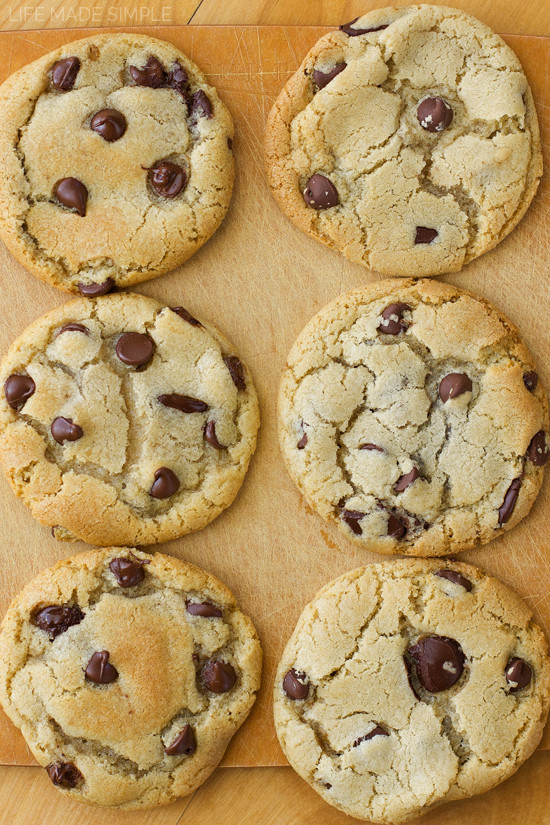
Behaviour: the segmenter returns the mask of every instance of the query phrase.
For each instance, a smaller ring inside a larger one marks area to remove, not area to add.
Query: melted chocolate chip
[[[108,142],[114,142],[120,139],[124,134],[127,128],[126,119],[122,113],[114,109],[102,109],[93,116],[90,123],[90,128]]]
[[[451,123],[453,119],[453,109],[445,100],[440,97],[427,97],[419,103],[417,110],[417,119],[421,126],[426,130],[433,133],[445,130]]]
[[[519,495],[519,491],[522,485],[522,482],[521,478],[516,478],[511,483],[504,497],[503,502],[498,511],[498,524],[501,525],[508,521],[513,511]]]
[[[85,615],[78,606],[65,604],[66,605],[51,605],[34,611],[31,617],[31,622],[41,630],[48,633],[52,640],[64,632],[70,627],[79,623],[83,620]]]
[[[321,210],[334,207],[339,203],[339,196],[336,188],[332,182],[324,175],[316,173],[308,180],[303,193],[304,200],[307,205],[317,210]]]
[[[381,447],[377,445],[370,443],[364,443],[359,446],[359,449],[362,450],[373,451],[377,451],[383,453],[385,452],[384,448]]]
[[[334,68],[326,72],[315,69],[313,73],[314,80],[318,88],[322,89],[328,85],[331,81],[347,67],[347,63],[343,62],[335,65]]]
[[[116,354],[120,361],[129,366],[142,366],[148,363],[153,356],[155,347],[152,339],[147,334],[134,332],[128,332],[121,335],[116,344]]]
[[[171,311],[175,313],[181,318],[193,326],[200,327],[204,326],[183,307],[170,307]]]
[[[416,226],[415,245],[426,244],[431,244],[434,239],[438,236],[438,231],[430,227]]]
[[[308,438],[307,433],[304,432],[303,434],[297,443],[297,449],[299,450],[303,450],[306,446],[308,442]]]
[[[194,731],[190,724],[186,724],[182,730],[170,745],[165,747],[164,750],[167,755],[192,755],[196,750],[196,740]]]
[[[414,481],[420,477],[420,471],[414,466],[410,472],[401,476],[395,484],[393,488],[395,493],[400,493],[407,489]]]
[[[396,335],[407,330],[409,323],[403,319],[403,313],[410,310],[410,306],[404,303],[390,303],[382,312],[382,321],[378,327],[378,331],[385,334]]]
[[[109,663],[109,651],[101,651],[93,654],[89,661],[85,671],[85,675],[88,680],[96,684],[109,684],[115,681],[118,677],[118,672],[114,666]]]
[[[123,588],[127,588],[136,586],[143,581],[145,576],[144,565],[150,564],[150,560],[144,560],[130,554],[130,558],[119,557],[115,558],[110,562],[109,567],[116,579],[119,586]]]
[[[174,67],[169,74],[168,79],[168,85],[177,91],[183,96],[185,97],[189,83],[189,79],[186,71],[177,61]]]
[[[190,615],[208,618],[221,618],[223,614],[221,609],[212,603],[207,601],[201,603],[188,601],[186,603],[186,610]]]
[[[546,442],[546,434],[542,429],[532,438],[527,453],[528,457],[535,466],[542,466],[546,464],[550,455],[550,451]]]
[[[80,332],[86,335],[89,335],[89,329],[85,326],[81,324],[77,323],[69,323],[61,328],[57,331],[56,336],[57,336],[65,332],[74,331]]]
[[[525,660],[515,657],[510,660],[506,666],[505,671],[505,677],[507,682],[510,686],[510,692],[517,692],[525,688],[530,684],[532,677],[532,668]]]
[[[538,374],[535,372],[528,372],[524,374],[523,379],[525,387],[532,393],[536,388],[538,383]]]
[[[201,676],[203,684],[208,690],[217,694],[222,694],[231,690],[237,681],[237,675],[233,667],[228,663],[221,660],[211,659],[203,667]]]
[[[136,85],[154,88],[158,88],[165,84],[166,78],[166,74],[160,61],[155,56],[150,56],[147,60],[143,68],[140,69],[135,66],[130,66],[129,69],[130,74]]]
[[[459,644],[453,639],[432,635],[419,640],[416,644],[410,647],[408,651],[415,663],[417,676],[420,683],[428,692],[435,693],[447,690],[455,684],[460,678],[464,669],[465,656]]]
[[[58,762],[47,765],[46,769],[50,779],[54,785],[66,789],[73,789],[83,778],[81,773],[74,764],[70,763]]]
[[[83,430],[79,425],[74,423],[71,418],[58,417],[53,420],[51,427],[51,433],[54,439],[57,443],[62,444],[66,441],[74,442],[80,439],[83,435]]]
[[[174,472],[170,469],[166,467],[161,467],[154,472],[154,481],[150,489],[149,494],[153,497],[159,499],[165,499],[174,495],[178,490],[180,485],[180,481]]]
[[[182,167],[168,160],[160,160],[149,171],[148,177],[151,186],[158,195],[163,198],[169,199],[176,197],[185,187],[187,183],[187,175]]]
[[[200,118],[211,119],[213,111],[211,102],[203,90],[200,90],[190,96],[188,100],[189,117],[192,124],[196,124]]]
[[[440,382],[438,391],[441,399],[444,403],[458,397],[464,393],[472,391],[472,382],[468,375],[461,373],[452,373],[445,376]]]
[[[460,572],[449,569],[441,569],[436,571],[434,575],[447,580],[464,588],[467,592],[471,591],[473,586],[471,581],[461,574]]]
[[[4,393],[9,406],[16,410],[20,410],[28,399],[34,394],[36,387],[34,380],[30,376],[17,374],[12,374],[6,380],[4,386]]]
[[[303,700],[307,698],[309,693],[309,683],[305,673],[299,672],[292,668],[285,674],[282,685],[284,691],[288,697],[293,700]]]
[[[368,741],[377,736],[389,736],[389,733],[383,728],[377,725],[374,729],[367,734],[358,738],[353,744],[353,747],[356,747],[364,741]]]
[[[185,413],[201,413],[206,411],[210,408],[204,401],[189,396],[177,394],[165,394],[158,396],[158,401],[164,406],[175,409]]]
[[[240,391],[245,391],[246,385],[244,370],[242,364],[237,356],[228,356],[223,359],[227,367],[236,388]]]
[[[86,213],[86,208],[88,195],[88,191],[85,185],[79,180],[73,177],[69,177],[61,179],[55,184],[53,192],[55,196],[60,203],[68,208],[73,209],[77,212],[79,216],[84,217]]]
[[[215,423],[212,419],[206,423],[204,430],[204,436],[207,443],[214,448],[218,450],[222,450],[226,449],[225,445],[221,444],[218,440],[216,434]]]
[[[341,514],[341,518],[355,535],[362,535],[362,529],[359,523],[360,520],[365,516],[365,512],[344,509]]]
[[[57,61],[52,68],[52,83],[55,88],[62,92],[66,92],[73,89],[80,67],[80,61],[78,57],[73,56]]]
[[[403,539],[407,532],[407,526],[397,515],[393,513],[389,515],[387,523],[387,535],[397,540]]]
[[[383,24],[379,26],[375,27],[365,28],[352,28],[359,18],[358,17],[348,23],[344,24],[339,27],[339,30],[343,32],[349,36],[356,36],[380,31],[388,28],[389,24]]]
[[[233,141],[231,137],[228,137],[227,140],[227,144],[229,151],[232,151],[233,145]]]
[[[87,284],[80,282],[78,284],[79,291],[87,297],[97,297],[106,294],[112,290],[115,285],[114,279],[108,277],[103,283],[93,283]]]

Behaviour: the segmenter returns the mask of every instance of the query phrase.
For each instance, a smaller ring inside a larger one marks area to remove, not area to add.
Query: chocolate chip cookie
[[[124,809],[146,808],[169,802],[196,789],[216,767],[230,740],[250,711],[260,684],[261,648],[251,621],[240,611],[231,592],[217,579],[195,566],[161,554],[149,555],[129,548],[110,548],[86,552],[65,560],[38,575],[12,603],[3,622],[0,637],[0,700],[8,716],[21,730],[34,756],[46,769],[53,784],[71,798],[93,804]]]
[[[402,560],[367,566],[341,576],[321,590],[303,612],[282,657],[274,687],[275,721],[279,740],[292,766],[328,803],[354,817],[378,823],[401,823],[420,815],[433,806],[485,792],[511,775],[530,756],[541,738],[550,703],[550,661],[545,640],[527,605],[508,587],[474,567],[452,561]]]
[[[64,290],[95,296],[161,275],[184,262],[214,233],[224,217],[230,201],[234,172],[231,144],[233,125],[229,113],[198,67],[171,44],[135,33],[108,33],[67,44],[14,73],[0,88],[0,150],[5,171],[0,180],[0,236],[17,260],[42,279]]]
[[[280,443],[289,472],[308,501],[326,520],[337,524],[351,540],[379,553],[433,556],[455,553],[487,542],[518,523],[529,512],[541,485],[549,451],[547,399],[530,354],[513,324],[486,300],[438,281],[396,280],[378,281],[340,297],[311,320],[292,347],[280,387],[279,410]]]
[[[462,266],[496,245],[514,228],[533,199],[543,169],[538,123],[532,95],[517,57],[501,38],[480,22],[453,8],[424,5],[418,7],[377,9],[322,37],[284,88],[269,115],[266,133],[267,178],[280,208],[301,230],[355,261],[392,276],[429,276],[460,270]]]
[[[0,460],[17,495],[24,500],[40,522],[52,526],[57,538],[79,538],[95,545],[148,544],[170,539],[204,527],[235,499],[255,447],[259,418],[257,398],[250,375],[228,341],[205,321],[196,319],[182,306],[169,307],[144,296],[123,293],[91,299],[79,298],[53,310],[32,324],[11,347],[0,368],[3,397],[0,401]]]

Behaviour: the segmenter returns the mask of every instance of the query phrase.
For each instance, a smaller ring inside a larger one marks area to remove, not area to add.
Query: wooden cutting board
[[[156,548],[203,566],[227,583],[256,624],[264,650],[263,689],[248,721],[232,743],[222,764],[230,766],[286,765],[276,739],[271,716],[271,690],[276,663],[303,607],[323,584],[347,570],[381,558],[351,545],[335,527],[328,526],[305,504],[286,473],[277,445],[275,406],[279,376],[291,343],[311,316],[340,293],[379,277],[306,237],[289,223],[272,201],[263,175],[262,140],[266,116],[281,87],[326,28],[229,27],[169,27],[138,30],[170,41],[187,53],[208,75],[235,118],[236,189],[227,219],[212,240],[186,265],[163,277],[138,286],[138,290],[171,305],[182,305],[214,322],[231,340],[252,371],[261,402],[262,422],[258,450],[236,503],[203,531]],[[534,204],[518,228],[494,250],[447,280],[493,300],[519,327],[534,354],[542,381],[550,388],[550,290],[548,272],[550,261],[550,177],[547,173]],[[461,556],[507,582],[529,602],[543,627],[550,636],[550,536],[547,526],[550,504],[550,484],[547,480],[530,515],[518,527],[485,547]],[[0,480],[0,520],[4,533],[0,567],[0,614],[20,588],[42,568],[86,548],[84,544],[56,543],[49,530],[35,522],[26,507],[15,498],[3,476]],[[34,318],[69,299],[68,295],[37,281],[0,246],[0,353]],[[521,59],[535,95],[545,145],[550,148],[550,38],[510,36],[506,39]],[[63,31],[0,33],[0,83],[12,72],[62,44],[93,34],[93,30]],[[0,711],[0,764],[35,764],[21,736]],[[542,747],[550,748],[548,728]]]

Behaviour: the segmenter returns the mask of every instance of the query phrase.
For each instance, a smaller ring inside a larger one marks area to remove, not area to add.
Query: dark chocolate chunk
[[[229,663],[216,659],[211,659],[203,667],[201,676],[203,684],[208,690],[217,694],[222,694],[231,690],[237,681],[237,675],[233,667]]]
[[[85,615],[77,605],[50,605],[34,611],[31,617],[31,622],[40,629],[48,633],[52,639],[65,632],[68,628],[81,622]]]
[[[309,682],[305,673],[299,672],[292,668],[285,674],[282,685],[284,691],[289,698],[293,700],[303,700],[307,698],[309,694]]]
[[[387,535],[397,540],[401,539],[407,534],[407,526],[395,513],[391,513],[388,518],[387,527]]]
[[[73,763],[56,762],[51,764],[46,767],[50,779],[54,785],[66,789],[73,789],[83,778],[82,774]]]
[[[89,661],[85,671],[85,675],[88,680],[96,684],[109,684],[115,681],[118,677],[118,672],[114,666],[109,663],[109,651],[101,651],[93,654]]]
[[[175,409],[185,413],[201,413],[206,411],[210,408],[204,401],[188,396],[174,393],[172,394],[165,394],[158,396],[158,401],[164,406]]]
[[[414,466],[410,472],[401,476],[395,484],[393,488],[395,493],[401,493],[411,485],[414,481],[420,477],[420,471]]]
[[[389,736],[389,734],[383,727],[377,726],[367,734],[358,738],[353,744],[353,747],[356,747],[364,741],[368,741],[377,736]]]
[[[505,678],[510,687],[510,692],[517,692],[523,689],[529,685],[532,678],[532,669],[530,665],[521,658],[514,657],[507,663],[505,670]]]
[[[444,403],[457,397],[464,393],[472,391],[472,382],[467,374],[459,373],[450,373],[443,378],[439,385],[439,396]]]
[[[508,521],[513,511],[519,495],[519,491],[522,485],[522,481],[521,478],[516,478],[511,483],[504,497],[503,502],[498,511],[498,524],[501,525]]]
[[[187,175],[182,167],[168,160],[161,160],[148,170],[149,172],[148,178],[151,186],[159,196],[168,199],[176,197],[185,187],[187,183]]]
[[[194,731],[190,724],[186,724],[182,730],[170,745],[165,747],[164,750],[167,755],[192,755],[196,750],[196,740]]]
[[[362,535],[362,529],[359,522],[365,515],[365,512],[343,509],[341,514],[341,518],[355,535]]]
[[[77,323],[69,323],[61,328],[56,332],[56,336],[57,336],[65,332],[72,331],[77,331],[89,336],[89,329],[85,325]]]
[[[7,402],[14,410],[20,410],[28,399],[34,394],[36,387],[34,380],[29,375],[12,374],[6,380],[4,386],[4,391]]]
[[[389,24],[383,24],[379,26],[375,27],[365,28],[352,28],[359,18],[358,17],[348,23],[344,24],[339,27],[339,30],[343,32],[349,36],[356,36],[380,31],[388,28]]]
[[[546,433],[541,429],[531,440],[527,453],[528,457],[535,466],[542,466],[546,464],[550,455],[550,452],[546,440]]]
[[[113,109],[102,109],[93,116],[90,123],[90,128],[108,142],[114,142],[120,139],[124,134],[127,128],[126,120],[123,114],[117,110]]]
[[[343,62],[335,65],[334,68],[326,72],[315,69],[313,73],[314,80],[318,88],[322,89],[326,86],[339,74],[347,67],[347,63]]]
[[[461,574],[460,572],[449,569],[441,569],[435,572],[435,575],[451,582],[464,588],[467,592],[471,591],[473,586],[471,581]]]
[[[129,366],[143,366],[149,362],[153,356],[155,347],[153,341],[148,334],[133,332],[126,332],[121,335],[116,344],[116,354],[120,361]]]
[[[306,446],[308,442],[308,438],[307,433],[304,432],[303,434],[297,443],[297,449],[299,450],[303,450]]]
[[[52,68],[52,83],[56,89],[62,92],[66,92],[73,89],[80,67],[80,61],[78,57],[72,56],[60,60],[55,63]]]
[[[199,321],[188,312],[185,308],[179,306],[177,307],[170,307],[171,311],[175,313],[181,318],[193,326],[201,327],[203,326],[200,321]]]
[[[223,450],[227,447],[219,442],[216,435],[215,423],[212,419],[206,423],[204,430],[204,436],[207,443],[214,448],[218,450]]]
[[[200,118],[211,119],[213,112],[212,105],[209,99],[203,90],[199,90],[188,98],[189,117],[192,124],[196,124]]]
[[[532,371],[524,374],[523,379],[525,387],[532,393],[536,388],[538,383],[538,374]]]
[[[430,227],[416,226],[415,245],[424,244],[431,244],[434,239],[438,236],[438,231]]]
[[[336,188],[332,182],[323,174],[315,173],[308,181],[304,190],[303,195],[305,201],[307,205],[317,210],[320,210],[335,207],[339,202],[339,196]]]
[[[129,558],[119,557],[115,558],[110,562],[109,567],[116,579],[119,586],[123,588],[127,588],[136,586],[143,581],[145,576],[144,565],[150,564],[150,560],[143,560],[131,554]]]
[[[166,74],[160,61],[155,56],[150,56],[147,60],[143,68],[140,69],[135,66],[130,66],[129,69],[130,74],[136,85],[154,88],[158,88],[164,85],[166,80]]]
[[[207,601],[200,603],[198,602],[186,601],[186,610],[190,615],[211,618],[218,618],[222,617],[222,610],[213,603]]]
[[[168,85],[177,91],[183,96],[185,97],[189,84],[189,79],[186,71],[180,64],[176,62],[174,67],[170,72],[168,78]]]
[[[377,445],[370,443],[364,443],[359,446],[359,449],[362,450],[372,451],[376,451],[384,453],[385,452],[384,448],[381,447]]]
[[[442,97],[427,97],[420,102],[417,109],[417,118],[422,128],[430,132],[440,132],[447,128],[451,123],[453,119],[453,109]]]
[[[414,645],[410,647],[408,651],[415,663],[417,676],[420,683],[428,692],[435,693],[447,690],[459,680],[464,670],[465,656],[458,642],[451,638],[434,635],[430,635],[421,639]]]
[[[57,443],[62,444],[66,441],[74,442],[80,439],[83,435],[83,430],[79,425],[74,423],[71,418],[58,417],[53,420],[51,427],[51,433],[54,439]]]
[[[149,494],[153,497],[159,499],[165,499],[174,495],[178,490],[180,485],[180,481],[174,472],[170,469],[166,467],[161,467],[154,472],[154,481],[150,489]]]
[[[85,185],[79,179],[72,177],[59,179],[55,185],[53,191],[54,195],[60,203],[68,208],[73,209],[77,212],[79,216],[84,217],[86,213],[88,191]]]
[[[403,318],[403,313],[410,310],[410,306],[406,304],[397,302],[389,304],[382,312],[382,321],[378,327],[378,331],[385,334],[394,335],[399,334],[407,329],[409,325]]]
[[[228,369],[234,384],[239,391],[245,391],[246,385],[244,370],[242,364],[237,356],[228,356],[223,359]]]
[[[87,284],[80,282],[78,284],[79,291],[87,297],[97,297],[106,294],[112,290],[115,285],[114,279],[108,277],[103,283],[93,283]]]

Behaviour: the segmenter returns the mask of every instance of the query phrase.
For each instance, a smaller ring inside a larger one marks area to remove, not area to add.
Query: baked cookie
[[[12,603],[3,622],[0,637],[0,700],[8,716],[21,730],[34,756],[47,770],[53,784],[75,800],[122,809],[146,808],[169,802],[196,789],[219,763],[229,742],[250,711],[260,684],[261,648],[251,621],[240,611],[231,592],[219,580],[195,566],[161,554],[149,555],[129,548],[110,548],[78,554],[39,574]]]
[[[234,172],[231,144],[234,128],[228,111],[197,66],[170,43],[135,33],[108,33],[67,44],[14,73],[0,88],[0,150],[4,169],[0,181],[0,236],[14,256],[38,277],[62,289],[94,296],[158,276],[185,262],[214,233],[224,217],[230,201]]]
[[[280,388],[279,405],[280,444],[290,474],[310,505],[357,543],[378,553],[433,556],[455,553],[489,541],[527,516],[540,488],[549,453],[547,400],[530,355],[515,326],[486,300],[437,281],[391,280],[375,282],[337,298],[308,323],[291,349]]]
[[[123,293],[91,299],[81,298],[60,306],[33,323],[12,345],[0,368],[0,382],[4,389],[0,405],[0,460],[17,495],[30,507],[35,518],[52,527],[57,538],[78,538],[98,545],[147,544],[168,540],[204,527],[235,499],[255,448],[259,417],[257,398],[250,375],[222,334],[181,307],[165,307],[154,299],[135,294]]]
[[[267,175],[280,209],[303,231],[353,260],[391,276],[428,276],[461,270],[463,265],[495,246],[516,226],[534,196],[543,169],[538,123],[532,95],[517,57],[499,36],[475,19],[453,8],[426,5],[375,10],[322,37],[284,88],[269,115],[266,134]]]
[[[403,560],[367,566],[341,576],[321,590],[303,612],[282,657],[274,687],[275,724],[280,743],[293,768],[330,804],[354,817],[378,823],[401,823],[427,812],[432,806],[485,792],[514,773],[532,753],[541,737],[550,704],[550,665],[546,642],[527,605],[508,587],[474,567],[454,562]]]

